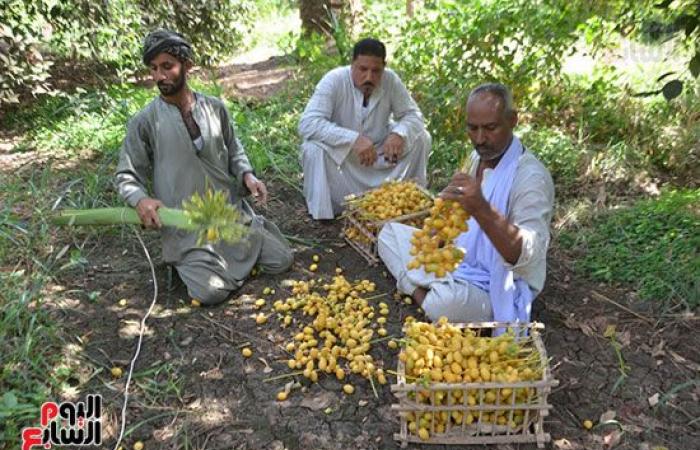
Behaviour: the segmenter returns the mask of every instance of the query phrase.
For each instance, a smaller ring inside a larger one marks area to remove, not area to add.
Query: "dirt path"
[[[273,95],[284,87],[285,83],[291,75],[293,69],[279,66],[284,61],[284,57],[274,56],[266,60],[247,64],[231,64],[220,68],[217,73],[218,81],[222,85],[228,97],[251,98],[261,100]]]
[[[351,396],[344,395],[336,379],[323,377],[313,386],[300,379],[302,389],[295,389],[287,401],[276,402],[275,395],[292,377],[266,383],[265,379],[290,372],[283,344],[289,340],[289,332],[281,329],[276,318],[261,326],[255,324],[252,301],[266,297],[268,305],[291,294],[283,280],[328,277],[340,266],[348,278],[376,281],[378,293],[386,293],[391,312],[387,330],[398,337],[404,316],[422,317],[416,307],[392,300],[394,283],[382,267],[372,268],[339,238],[339,223],[321,224],[309,220],[300,193],[283,184],[270,180],[271,204],[263,213],[276,222],[285,233],[308,241],[315,246],[295,244],[296,258],[291,272],[278,276],[260,275],[252,278],[229,302],[215,308],[192,308],[183,287],[164,293],[165,269],[160,260],[156,235],[147,234],[148,247],[154,254],[160,293],[136,367],[127,414],[125,449],[140,439],[147,449],[393,449],[399,447],[392,437],[399,423],[389,408],[394,399],[387,386],[380,386],[376,398],[366,380],[349,376],[357,391]],[[552,449],[650,449],[660,446],[670,449],[694,449],[700,441],[700,388],[695,317],[655,320],[656,310],[632,300],[630,294],[575,277],[570,259],[555,243],[551,252],[547,287],[536,303],[533,317],[546,324],[545,342],[559,386],[550,397],[554,407],[545,424],[553,438]],[[64,399],[99,392],[106,402],[105,443],[112,444],[117,430],[125,378],[113,379],[108,371],[114,365],[126,367],[134,351],[138,323],[150,304],[153,288],[150,269],[134,236],[124,229],[101,234],[82,251],[90,265],[60,276],[46,291],[47,304],[63,325],[66,357],[81,361],[80,370],[70,381]],[[275,90],[284,76],[273,62],[221,71],[222,80],[233,89],[265,96]],[[372,355],[388,369],[396,368],[396,353],[380,342],[373,347]],[[580,425],[585,418],[597,421],[605,411],[615,411],[615,421],[586,432]],[[318,274],[307,271],[313,254],[321,255]],[[246,360],[240,353],[243,344],[254,348],[254,356]],[[500,445],[482,448],[529,449],[535,445]],[[608,298],[651,320],[643,319],[604,299]],[[263,296],[264,287],[275,287],[275,296]],[[258,82],[263,73],[267,81]]]

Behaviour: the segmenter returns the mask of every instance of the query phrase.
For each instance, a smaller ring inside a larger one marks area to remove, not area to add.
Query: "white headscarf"
[[[507,268],[504,260],[474,218],[470,218],[468,224],[469,230],[457,238],[456,245],[466,250],[465,258],[455,272],[453,277],[465,280],[489,293],[495,321],[508,322],[529,322],[533,295],[527,283],[520,278],[516,279],[512,269]],[[507,215],[510,192],[517,168],[519,159],[523,152],[523,145],[515,135],[510,145],[499,162],[482,187],[482,192],[486,200],[503,215]],[[478,155],[473,151],[471,161],[478,161]]]

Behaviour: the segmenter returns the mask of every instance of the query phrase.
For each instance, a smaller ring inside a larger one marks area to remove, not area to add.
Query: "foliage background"
[[[83,0],[58,1],[54,0],[2,0],[0,11],[0,59],[3,63],[0,70],[0,104],[18,102],[20,93],[42,94],[49,92],[50,86],[46,82],[53,59],[63,58],[73,60],[90,59],[113,68],[123,78],[140,70],[141,41],[148,31],[158,28],[176,29],[189,37],[197,51],[196,58],[198,63],[208,65],[214,64],[231,55],[232,49],[240,49],[246,46],[246,37],[256,17],[254,7],[256,2],[249,0],[209,0],[198,2],[171,0],[153,2],[142,0],[114,0],[106,2]]]

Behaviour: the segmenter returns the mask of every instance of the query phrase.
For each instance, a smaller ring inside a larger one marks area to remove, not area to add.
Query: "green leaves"
[[[0,9],[0,105],[19,102],[19,93],[23,91],[50,91],[47,83],[48,71],[52,64],[44,59],[38,49],[39,41],[35,35],[35,30],[45,24],[33,13],[33,9],[20,0],[9,0]]]
[[[425,10],[404,26],[394,59],[412,91],[421,101],[422,109],[433,112],[429,125],[432,129],[438,124],[455,137],[463,140],[463,104],[468,90],[480,82],[499,81],[511,86],[519,105],[525,107],[533,101],[532,88],[536,83],[541,85],[557,83],[563,54],[570,49],[577,38],[575,31],[586,16],[581,6],[571,6],[565,2],[497,1],[487,2],[478,1],[441,3],[436,10]],[[528,17],[528,26],[523,26],[523,17]]]
[[[689,63],[689,69],[692,75],[692,76],[697,78],[700,73],[700,49],[698,49],[696,53]]]
[[[700,190],[667,191],[658,198],[641,201],[628,208],[623,208],[601,216],[586,230],[578,236],[580,248],[585,249],[585,255],[579,267],[584,269],[595,279],[625,283],[638,289],[640,297],[644,299],[684,305],[691,309],[697,307],[699,301],[697,280],[700,280],[700,266],[697,262],[697,250],[700,246],[700,217],[695,207],[700,201]]]
[[[142,0],[135,1],[142,13],[143,21],[143,26],[140,31],[144,34],[146,30],[162,27],[176,30],[182,33],[190,39],[193,45],[197,62],[207,65],[213,64],[232,54],[236,49],[240,49],[245,33],[251,29],[253,25],[252,21],[255,2],[251,0],[212,0],[204,2],[188,2],[184,1],[170,2],[153,2]]]
[[[254,0],[212,0],[204,2],[148,2],[144,0],[117,0],[106,2],[95,2],[87,0],[70,0],[59,2],[52,0],[7,0],[0,9],[0,105],[19,102],[19,94],[26,92],[35,95],[53,92],[47,82],[51,63],[45,54],[75,60],[95,58],[101,63],[109,66],[123,78],[142,70],[141,58],[141,43],[148,31],[158,27],[175,29],[186,35],[194,43],[196,62],[210,65],[230,55],[237,49],[252,26]]]
[[[242,240],[248,234],[249,228],[242,224],[243,219],[241,212],[230,203],[227,194],[222,191],[215,191],[210,188],[202,195],[196,193],[187,201],[183,202],[183,209],[185,215],[198,231],[198,246],[207,243],[212,244],[222,240],[230,244],[234,244]]]

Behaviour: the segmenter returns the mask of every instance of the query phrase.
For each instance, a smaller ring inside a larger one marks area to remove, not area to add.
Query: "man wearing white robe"
[[[456,238],[456,245],[466,250],[465,258],[455,271],[439,279],[421,268],[408,270],[407,265],[412,258],[410,239],[416,229],[402,224],[390,223],[384,226],[379,235],[378,253],[397,281],[397,289],[413,297],[432,321],[444,316],[451,322],[495,321],[506,322],[529,322],[532,302],[543,288],[546,270],[546,253],[550,236],[549,230],[554,202],[554,187],[549,171],[531,154],[512,133],[518,119],[509,90],[501,84],[485,84],[473,90],[467,102],[467,129],[475,150],[472,155],[472,169],[469,174],[458,172],[440,195],[444,200],[456,200],[471,216],[468,222],[469,230]]]
[[[365,39],[358,42],[353,49],[352,65],[334,69],[325,75],[318,84],[300,120],[299,132],[303,140],[301,147],[301,159],[304,177],[304,194],[309,212],[314,219],[332,219],[341,212],[344,196],[360,193],[378,186],[387,179],[401,180],[412,179],[425,187],[427,161],[432,141],[425,128],[422,114],[396,73],[385,67],[386,51],[382,43],[373,39]]]

